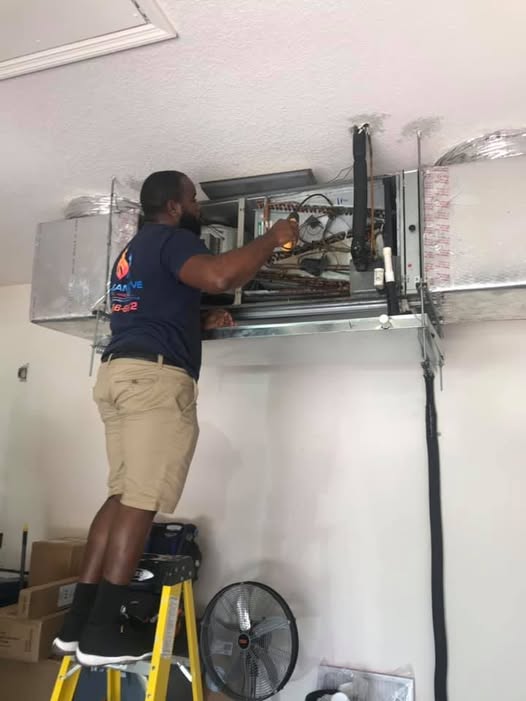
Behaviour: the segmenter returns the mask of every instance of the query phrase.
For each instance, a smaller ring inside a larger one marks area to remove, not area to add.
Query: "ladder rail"
[[[183,584],[183,597],[185,609],[186,631],[188,643],[190,663],[190,670],[192,678],[192,691],[193,701],[203,701],[203,692],[201,668],[200,661],[195,606],[192,584],[192,580],[186,580]]]
[[[146,693],[146,701],[165,701],[171,665],[172,653],[182,591],[182,583],[171,586],[163,586],[161,600],[149,678]]]
[[[121,672],[116,669],[107,669],[107,692],[106,701],[121,701]]]
[[[74,658],[68,656],[63,658],[60,667],[54,689],[51,697],[51,701],[73,701],[74,696],[81,671],[80,665],[76,664]]]

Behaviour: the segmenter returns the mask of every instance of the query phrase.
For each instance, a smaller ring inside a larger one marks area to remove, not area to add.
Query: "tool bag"
[[[147,541],[145,551],[129,587],[129,593],[121,608],[121,615],[135,626],[150,625],[155,625],[159,608],[160,595],[164,581],[164,573],[166,564],[174,557],[181,556],[190,556],[194,562],[195,572],[194,581],[197,580],[199,569],[201,565],[201,551],[196,541],[198,534],[198,529],[193,523],[186,524],[174,522],[167,523],[154,523]]]

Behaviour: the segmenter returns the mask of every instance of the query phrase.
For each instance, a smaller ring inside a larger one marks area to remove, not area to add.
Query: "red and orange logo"
[[[129,274],[130,268],[130,263],[127,258],[128,249],[126,248],[122,253],[118,261],[116,268],[116,276],[118,280],[122,280],[124,278]]]

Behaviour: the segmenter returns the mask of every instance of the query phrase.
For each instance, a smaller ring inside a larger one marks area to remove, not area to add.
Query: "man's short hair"
[[[140,194],[140,200],[145,222],[157,219],[158,215],[165,211],[169,200],[180,201],[183,194],[184,180],[186,177],[184,173],[173,170],[155,172],[147,177],[142,186]]]

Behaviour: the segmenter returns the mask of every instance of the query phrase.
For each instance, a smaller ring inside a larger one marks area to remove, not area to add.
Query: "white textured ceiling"
[[[180,34],[179,39],[0,82],[0,284],[29,281],[36,223],[62,216],[64,204],[75,195],[106,191],[111,175],[140,179],[153,169],[178,168],[197,180],[309,167],[321,178],[331,176],[351,162],[349,128],[354,121],[370,120],[377,128],[374,138],[376,170],[386,172],[415,166],[415,123],[428,134],[424,144],[424,159],[432,163],[448,146],[488,130],[526,125],[526,92],[524,88],[526,49],[524,34],[526,6],[523,0],[443,0],[435,4],[412,0],[165,0],[161,3]]]

